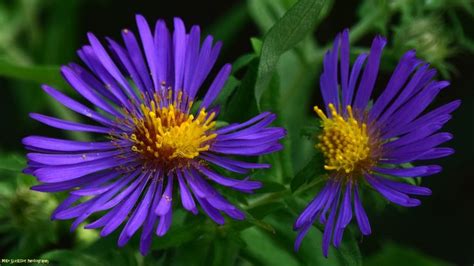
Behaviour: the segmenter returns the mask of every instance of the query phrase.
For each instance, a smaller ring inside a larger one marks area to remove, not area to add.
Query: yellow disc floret
[[[126,137],[135,144],[130,148],[135,152],[140,153],[147,163],[158,164],[162,167],[169,168],[182,167],[188,165],[190,159],[195,158],[201,152],[209,150],[210,146],[208,143],[218,135],[210,131],[215,127],[215,112],[208,114],[205,109],[201,109],[196,117],[177,108],[182,103],[176,101],[172,104],[159,108],[159,98],[155,96],[155,100],[150,101],[148,106],[144,104],[140,106],[142,117],[133,116],[133,122],[135,126],[134,132]]]
[[[327,170],[333,170],[344,173],[348,175],[359,173],[366,168],[369,168],[373,162],[371,155],[371,141],[367,132],[367,125],[358,121],[354,117],[351,106],[347,106],[347,116],[345,117],[341,114],[339,114],[333,104],[328,105],[332,117],[329,118],[315,105],[314,110],[322,120],[322,131],[318,137],[319,142],[316,146],[323,154],[325,158],[325,163],[324,168]]]

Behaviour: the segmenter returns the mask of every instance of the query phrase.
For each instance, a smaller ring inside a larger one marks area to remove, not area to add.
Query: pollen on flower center
[[[314,110],[322,120],[322,133],[318,136],[319,142],[316,146],[323,154],[325,158],[325,163],[324,168],[327,170],[333,170],[343,172],[347,174],[355,173],[368,168],[374,162],[371,158],[371,141],[367,132],[367,125],[358,121],[354,118],[351,106],[347,105],[347,118],[337,112],[333,104],[328,104],[331,114],[331,118],[326,117],[322,110],[315,106]]]
[[[160,106],[160,97],[155,95],[154,100],[149,101],[149,105],[141,104],[141,116],[132,117],[135,129],[133,133],[127,136],[134,144],[131,148],[134,152],[139,153],[146,163],[153,165],[157,165],[169,169],[186,166],[189,164],[189,160],[198,156],[200,152],[209,150],[210,146],[210,141],[218,135],[210,131],[215,127],[215,112],[208,114],[205,109],[201,109],[196,117],[181,108],[181,99],[182,95],[180,92],[179,100],[167,105]],[[191,102],[186,110],[189,110]]]

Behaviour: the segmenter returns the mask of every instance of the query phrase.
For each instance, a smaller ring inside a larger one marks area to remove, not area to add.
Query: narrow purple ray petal
[[[387,186],[400,192],[413,195],[417,195],[428,196],[432,194],[432,192],[429,188],[411,185],[406,183],[389,180],[389,179],[377,176],[377,179],[382,183]]]
[[[225,64],[221,69],[217,75],[213,82],[209,88],[202,102],[200,107],[202,108],[206,108],[206,110],[209,106],[218,95],[223,87],[229,76],[232,68],[230,64]]]
[[[207,73],[205,73],[206,69],[205,69],[207,61],[208,61],[211,54],[213,38],[212,36],[207,36],[204,41],[200,50],[197,61],[196,60],[195,71],[193,77],[193,79],[189,88],[189,95],[192,99],[195,96],[198,90],[200,85],[207,75]]]
[[[157,57],[158,61],[157,65],[158,79],[159,82],[166,82],[168,79],[168,67],[173,64],[172,60],[168,60],[170,56],[171,52],[171,46],[170,34],[166,25],[163,20],[158,20],[155,26],[155,32],[154,41],[157,48]]]
[[[364,110],[366,107],[372,93],[374,87],[378,72],[382,51],[386,43],[386,39],[378,35],[373,41],[368,59],[368,62],[362,75],[362,78],[358,88],[357,94],[354,103],[354,108],[358,110]]]
[[[155,44],[149,26],[144,17],[140,15],[136,15],[136,21],[139,31],[145,53],[145,57],[146,57],[151,74],[155,91],[160,87],[160,82],[158,79],[158,71],[157,67],[158,61],[157,52],[155,48]]]
[[[312,223],[307,223],[309,224],[302,225],[301,229],[299,231],[298,229],[298,234],[294,244],[294,249],[296,253],[299,249],[302,242],[302,241],[308,232],[311,227],[312,227]]]
[[[98,40],[92,33],[88,33],[88,38],[91,45],[97,57],[100,61],[104,67],[108,71],[127,93],[129,97],[130,97],[138,101],[138,97],[136,95],[128,82],[114,63],[102,45]]]
[[[153,87],[154,88],[149,74],[150,72],[147,67],[145,62],[137,40],[135,36],[130,30],[124,29],[122,32],[122,37],[131,60],[136,68],[139,75],[144,84],[145,88],[147,88],[148,93],[154,93]]]
[[[170,175],[167,179],[167,186],[157,207],[155,210],[155,214],[159,216],[163,216],[167,214],[171,209],[172,200],[173,186],[173,182],[174,176]]]
[[[387,106],[391,100],[392,100],[408,79],[411,72],[412,72],[417,61],[415,57],[416,54],[414,50],[406,52],[402,58],[399,62],[392,75],[385,89],[375,102],[369,114],[369,119],[372,121],[378,118],[381,113]]]
[[[116,42],[110,38],[106,38],[112,51],[116,54],[120,61],[125,67],[129,75],[130,76],[137,87],[141,92],[146,92],[147,90],[141,78],[134,65],[130,59],[128,55],[126,50]]]
[[[74,71],[68,67],[64,66],[60,68],[63,76],[74,89],[91,103],[108,113],[115,116],[122,117],[122,114],[117,111],[113,106],[108,103],[97,94],[92,88],[88,86],[88,84],[78,77]]]
[[[176,90],[182,90],[184,73],[185,68],[186,46],[186,30],[183,21],[179,18],[174,18],[174,33],[173,37],[174,51],[174,67],[175,65],[174,72],[175,74],[173,86]]]
[[[361,202],[359,195],[359,190],[358,185],[355,185],[354,194],[354,210],[357,222],[360,230],[363,235],[370,235],[371,233],[371,227],[366,213]]]
[[[461,102],[458,100],[456,100],[435,109],[409,123],[408,124],[392,128],[392,129],[387,131],[382,137],[386,139],[394,137],[414,130],[418,128],[427,124],[436,123],[445,124],[440,122],[439,118],[452,112],[459,107]],[[449,115],[446,121],[449,120],[450,116]]]
[[[60,119],[48,116],[35,113],[30,113],[30,117],[40,122],[49,126],[65,130],[76,131],[89,132],[107,134],[110,132],[110,129],[104,127],[85,124]]]
[[[114,216],[109,222],[105,225],[100,234],[103,237],[108,235],[117,229],[125,220],[130,212],[136,204],[138,199],[142,192],[148,182],[146,177],[141,183],[128,198],[125,198],[122,203],[114,208],[119,208],[118,212]]]
[[[157,192],[158,184],[159,182],[156,180],[152,180],[147,192],[141,201],[139,206],[136,209],[134,213],[125,227],[123,231],[127,236],[132,236],[139,228],[143,224],[147,217],[149,212],[150,212],[150,208],[154,194]]]
[[[164,216],[160,216],[160,219],[156,230],[156,234],[159,236],[162,236],[166,234],[169,229],[171,225],[172,219],[172,209],[170,209]]]
[[[80,114],[90,118],[102,124],[110,127],[114,127],[113,123],[101,115],[87,107],[72,99],[62,93],[58,91],[53,88],[43,84],[43,90],[63,105],[68,108]]]
[[[419,202],[416,204],[405,194],[391,188],[380,182],[380,181],[373,177],[368,175],[365,175],[365,180],[376,190],[383,196],[388,200],[392,202],[401,206],[408,207],[414,207],[419,205]]]
[[[111,150],[117,148],[110,142],[86,142],[67,140],[52,138],[37,136],[28,136],[23,139],[22,142],[25,145],[37,148],[54,151],[71,151],[75,152],[88,151],[102,151]]]
[[[46,165],[66,165],[75,164],[83,162],[93,161],[95,160],[113,157],[117,156],[123,152],[119,150],[112,150],[114,151],[99,152],[87,153],[83,153],[63,154],[65,153],[58,154],[36,153],[28,153],[27,158],[32,161]]]
[[[417,157],[417,160],[427,160],[436,159],[448,156],[454,153],[454,149],[450,148],[434,148],[430,150],[421,155],[422,156]]]
[[[351,105],[353,100],[353,96],[357,82],[359,78],[362,67],[367,57],[367,54],[363,53],[358,56],[352,68],[349,81],[348,89],[342,92],[343,94],[342,99],[343,97],[343,106],[346,107],[347,105]]]
[[[158,217],[154,212],[161,198],[162,186],[163,182],[159,182],[159,186],[157,190],[159,192],[154,195],[153,202],[150,209],[147,217],[143,226],[142,234],[140,240],[140,246],[139,248],[142,255],[146,255],[150,250],[151,242],[153,234],[152,233]],[[154,177],[155,180],[162,180],[161,172],[157,172]]]
[[[108,158],[110,159],[98,160],[71,165],[51,166],[38,169],[34,173],[38,180],[42,182],[49,182],[47,183],[63,181],[74,179],[85,175],[104,170],[119,166],[119,165],[123,165],[135,159],[122,160],[115,158]]]
[[[257,181],[248,181],[247,178],[243,180],[239,180],[230,178],[228,177],[224,177],[206,168],[201,166],[199,169],[202,173],[215,182],[221,185],[233,188],[249,190],[253,190],[261,188],[262,184],[261,182]]]
[[[441,129],[442,125],[435,123],[437,124],[428,124],[417,129],[397,139],[387,143],[383,144],[384,149],[388,150],[392,150],[401,146],[407,145],[413,143],[414,143],[427,137],[440,129]]]
[[[417,142],[416,145],[412,145],[408,144],[394,149],[387,152],[387,157],[397,157],[404,154],[408,153],[421,152],[428,150],[437,146],[452,139],[453,135],[449,133],[438,133]]]
[[[329,247],[331,240],[335,221],[336,217],[337,210],[339,203],[340,197],[340,193],[338,193],[337,198],[337,199],[333,201],[331,208],[331,212],[328,220],[326,224],[325,222],[325,227],[323,235],[322,244],[323,255],[327,258],[328,257],[328,253]]]
[[[102,83],[93,75],[79,65],[75,63],[71,63],[67,65],[72,69],[73,69],[77,76],[83,80],[88,86],[97,92],[116,106],[121,106],[120,102],[117,98],[111,91],[107,89],[105,85]],[[92,68],[91,65],[89,68],[93,69]]]
[[[225,223],[225,219],[224,218],[217,209],[211,206],[207,201],[207,200],[198,196],[196,198],[206,214],[214,221],[218,224],[222,225]]]
[[[349,182],[347,185],[346,183],[346,189],[343,197],[343,201],[340,207],[334,231],[333,243],[335,247],[339,247],[341,243],[344,231],[344,230],[352,219],[352,210],[351,201],[352,195],[351,197],[352,186]]]
[[[177,176],[179,184],[181,199],[182,204],[185,209],[193,213],[197,214],[197,209],[191,193],[189,191],[180,171],[177,171]]]
[[[436,165],[432,165],[428,166],[419,166],[408,168],[385,168],[377,167],[373,168],[374,171],[382,174],[391,175],[399,177],[419,177],[432,175],[440,172],[442,169],[440,166]]]
[[[331,182],[327,182],[327,183],[324,187],[310,203],[306,206],[304,210],[299,216],[294,224],[294,229],[298,229],[302,228],[306,224],[310,224],[314,223],[314,218],[317,213],[326,203],[331,194],[331,188],[335,186],[335,183]]]
[[[80,58],[85,62],[86,62],[89,67],[104,83],[106,88],[120,101],[120,104],[130,110],[133,108],[124,92],[111,74],[107,70],[102,64],[95,54],[94,49],[90,46],[83,46],[83,48],[77,52]]]
[[[343,105],[345,104],[343,103],[349,102],[343,97],[345,97],[344,92],[347,91],[349,84],[349,73],[350,65],[349,67],[350,61],[350,48],[349,35],[349,31],[350,30],[346,29],[342,32],[341,44],[340,53],[340,61],[341,89],[343,93],[342,94],[342,104],[344,104],[340,107],[343,107],[348,104]]]

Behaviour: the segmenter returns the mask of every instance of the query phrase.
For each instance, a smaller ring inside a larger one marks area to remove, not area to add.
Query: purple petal
[[[240,189],[249,190],[253,190],[261,188],[262,184],[261,182],[255,181],[250,181],[246,180],[249,178],[243,180],[239,180],[226,177],[224,177],[216,173],[211,171],[204,167],[200,167],[199,169],[202,173],[215,182],[221,185],[233,188]]]
[[[155,210],[155,214],[159,216],[163,216],[167,214],[171,209],[172,201],[173,186],[173,182],[174,176],[170,175],[167,179],[167,186],[157,207]]]
[[[172,209],[170,209],[164,216],[160,216],[160,219],[156,230],[156,234],[159,236],[162,236],[166,234],[169,229],[171,225],[172,219]]]
[[[197,209],[194,201],[192,196],[187,187],[185,182],[182,177],[181,171],[177,171],[177,176],[179,184],[182,204],[185,209],[195,214],[197,214]]]
[[[28,136],[23,139],[22,142],[24,145],[42,149],[54,151],[72,151],[76,152],[87,151],[102,151],[111,150],[117,148],[110,142],[86,142],[67,140],[52,138],[37,136]]]
[[[213,82],[209,88],[202,102],[200,107],[202,108],[206,108],[206,110],[220,92],[228,78],[230,74],[232,68],[230,64],[225,64],[221,69],[217,75]]]
[[[101,152],[88,153],[70,154],[57,154],[35,153],[28,153],[27,158],[32,161],[46,165],[68,165],[80,163],[84,162],[88,162],[96,160],[101,159],[109,158],[118,156],[123,151],[117,150]]]
[[[374,171],[383,174],[395,176],[400,177],[418,177],[432,175],[440,172],[443,169],[439,166],[435,165],[432,165],[428,166],[420,166],[408,168],[383,168],[377,167],[373,168]]]
[[[357,185],[356,184],[354,191],[354,210],[357,222],[359,226],[360,230],[363,235],[370,235],[371,233],[371,227],[369,221],[369,220],[359,197],[359,190]]]
[[[365,178],[368,183],[383,196],[388,200],[392,202],[401,206],[408,207],[414,207],[420,205],[418,204],[414,205],[412,199],[411,199],[405,194],[395,190],[385,185],[378,180],[370,176],[366,175]]]
[[[40,122],[49,126],[61,129],[73,131],[77,131],[88,132],[108,134],[111,130],[107,128],[99,126],[90,125],[64,120],[52,117],[34,113],[30,113],[30,117]]]
[[[373,40],[368,59],[368,62],[362,75],[362,78],[360,83],[358,89],[354,103],[354,108],[358,110],[363,110],[366,108],[374,87],[378,72],[382,51],[386,43],[386,39],[380,36],[378,36]]]

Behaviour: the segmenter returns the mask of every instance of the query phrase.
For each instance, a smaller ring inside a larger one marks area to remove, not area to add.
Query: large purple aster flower
[[[295,222],[294,227],[298,234],[294,249],[298,249],[303,238],[316,220],[325,225],[322,248],[326,258],[331,241],[336,248],[340,245],[344,231],[354,216],[363,235],[368,235],[372,232],[359,195],[359,186],[368,185],[379,193],[389,201],[401,206],[412,207],[420,205],[420,201],[410,195],[431,195],[430,189],[409,184],[405,178],[426,176],[435,174],[441,171],[441,167],[436,165],[428,165],[408,167],[407,164],[416,161],[428,160],[447,156],[453,153],[452,149],[437,146],[453,138],[450,133],[438,133],[439,129],[451,118],[450,114],[460,105],[460,101],[454,101],[427,112],[423,112],[441,90],[450,84],[445,81],[434,81],[436,71],[427,64],[416,58],[414,50],[407,52],[402,58],[393,73],[385,89],[372,105],[369,101],[377,78],[381,54],[387,40],[379,36],[374,39],[369,55],[360,54],[350,70],[349,63],[349,34],[347,30],[335,38],[333,50],[328,51],[324,59],[324,70],[320,79],[321,90],[327,113],[315,106],[315,111],[321,119],[321,129],[316,147],[325,157],[325,168],[328,172],[326,184],[318,194],[307,206]]]
[[[89,70],[73,63],[61,68],[64,77],[73,88],[95,107],[90,108],[48,86],[42,87],[47,93],[68,108],[93,120],[96,126],[63,120],[34,113],[31,117],[47,125],[61,129],[96,133],[105,136],[104,140],[96,142],[84,142],[36,136],[29,136],[22,140],[28,151],[28,166],[25,171],[34,175],[42,184],[35,186],[34,190],[45,192],[69,191],[69,197],[53,212],[52,219],[74,219],[72,230],[94,213],[101,213],[101,218],[87,225],[86,228],[102,228],[101,236],[107,236],[125,222],[118,241],[119,246],[125,245],[138,229],[142,227],[140,250],[145,255],[149,250],[153,232],[162,237],[168,230],[172,220],[172,201],[180,196],[182,207],[197,215],[199,205],[209,217],[219,224],[225,223],[222,212],[235,219],[244,219],[244,214],[216,191],[209,181],[249,194],[262,186],[258,181],[232,179],[220,174],[212,168],[220,167],[232,172],[244,174],[251,169],[268,168],[268,164],[253,163],[230,159],[227,155],[256,156],[278,151],[283,147],[277,141],[285,136],[284,128],[268,127],[275,118],[274,114],[265,112],[243,123],[217,128],[215,120],[220,109],[211,104],[222,88],[232,70],[229,64],[223,66],[193,113],[191,109],[199,89],[212,69],[221,48],[221,43],[213,44],[213,37],[207,36],[201,46],[200,28],[194,25],[188,34],[183,23],[178,17],[174,21],[174,31],[170,32],[163,20],[157,21],[153,34],[143,16],[136,16],[140,41],[126,28],[122,33],[124,46],[108,38],[109,53],[93,34],[88,34],[90,43],[77,52]]]

